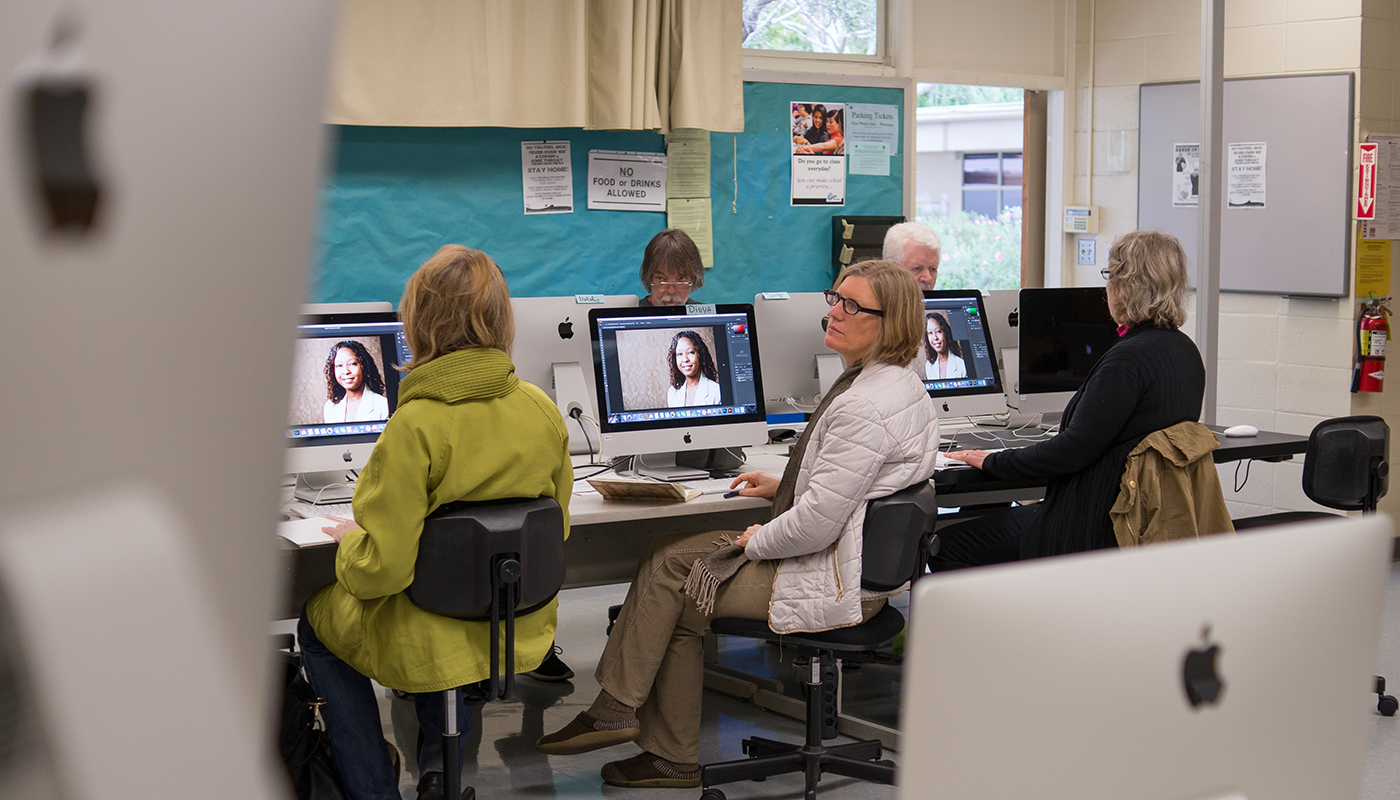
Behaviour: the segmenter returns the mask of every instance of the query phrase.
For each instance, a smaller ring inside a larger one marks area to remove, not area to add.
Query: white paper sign
[[[1173,145],[1171,197],[1173,207],[1199,207],[1199,143],[1177,143]]]
[[[522,172],[524,213],[528,215],[543,214],[573,213],[573,188],[570,141],[546,141],[541,142],[522,142]]]
[[[1267,143],[1263,142],[1228,143],[1226,196],[1228,208],[1264,208],[1266,196],[1265,184]]]
[[[844,156],[833,156],[793,155],[792,160],[792,205],[816,205],[839,206],[844,205],[845,182],[846,173]]]
[[[877,142],[886,144],[891,155],[898,155],[899,129],[899,118],[898,107],[894,105],[850,103],[846,105],[847,117],[847,138],[853,142]]]
[[[617,151],[591,150],[589,154],[588,209],[666,212],[666,197],[667,158],[664,154]]]
[[[884,142],[864,142],[850,141],[849,146],[849,174],[888,176],[890,172],[890,154],[889,145]]]

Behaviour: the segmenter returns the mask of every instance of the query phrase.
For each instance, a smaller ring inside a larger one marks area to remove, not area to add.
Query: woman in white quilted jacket
[[[774,499],[773,519],[740,532],[716,532],[657,538],[639,562],[635,577],[596,671],[601,690],[595,702],[560,731],[542,738],[536,748],[549,755],[570,755],[635,741],[644,752],[603,766],[600,774],[608,784],[631,787],[699,787],[699,735],[703,676],[701,638],[714,616],[765,620],[779,632],[818,631],[856,625],[881,610],[887,597],[861,589],[861,532],[867,500],[890,494],[933,475],[939,438],[936,413],[919,377],[909,366],[923,340],[923,311],[920,290],[908,270],[889,261],[868,261],[847,267],[826,296],[831,307],[824,341],[848,366],[811,418],[781,478],[758,472],[743,473],[733,482],[743,495]],[[692,570],[706,556],[701,575],[719,555],[728,555],[726,577],[698,594]],[[743,549],[715,552],[726,540]]]

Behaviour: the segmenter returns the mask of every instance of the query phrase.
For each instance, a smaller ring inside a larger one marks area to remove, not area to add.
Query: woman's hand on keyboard
[[[351,530],[358,528],[354,520],[336,516],[327,516],[327,519],[335,521],[338,524],[331,526],[323,527],[323,532],[332,537],[337,543],[341,541],[344,535]]]
[[[746,497],[753,497],[774,498],[780,482],[780,478],[758,471],[741,473],[731,484],[731,489],[737,488],[741,483],[747,484],[738,490],[740,495]]]
[[[993,451],[985,450],[960,450],[947,453],[948,458],[964,462],[973,467],[980,469],[986,457]]]

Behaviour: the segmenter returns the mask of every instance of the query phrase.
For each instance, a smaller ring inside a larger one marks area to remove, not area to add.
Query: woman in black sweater
[[[1147,435],[1181,422],[1199,420],[1204,389],[1204,368],[1196,345],[1177,328],[1185,321],[1186,257],[1176,237],[1156,231],[1136,231],[1119,238],[1111,248],[1105,273],[1109,309],[1123,337],[1105,353],[1063,411],[1060,434],[1040,444],[997,452],[970,450],[948,454],[1000,479],[1047,480],[1045,500],[961,523],[939,531],[941,549],[929,564],[936,571],[1116,547],[1109,511],[1117,497],[1128,453]]]

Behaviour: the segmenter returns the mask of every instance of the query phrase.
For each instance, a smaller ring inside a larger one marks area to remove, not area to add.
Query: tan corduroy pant
[[[694,561],[714,550],[725,532],[715,532],[657,537],[639,560],[636,574],[597,667],[596,678],[603,689],[622,703],[636,708],[642,732],[636,743],[649,752],[679,764],[698,763],[703,681],[702,636],[713,616],[767,620],[778,561],[750,561],[719,587],[712,616],[701,615],[694,601],[681,592]],[[869,619],[885,602],[881,600],[863,602],[863,617]]]

